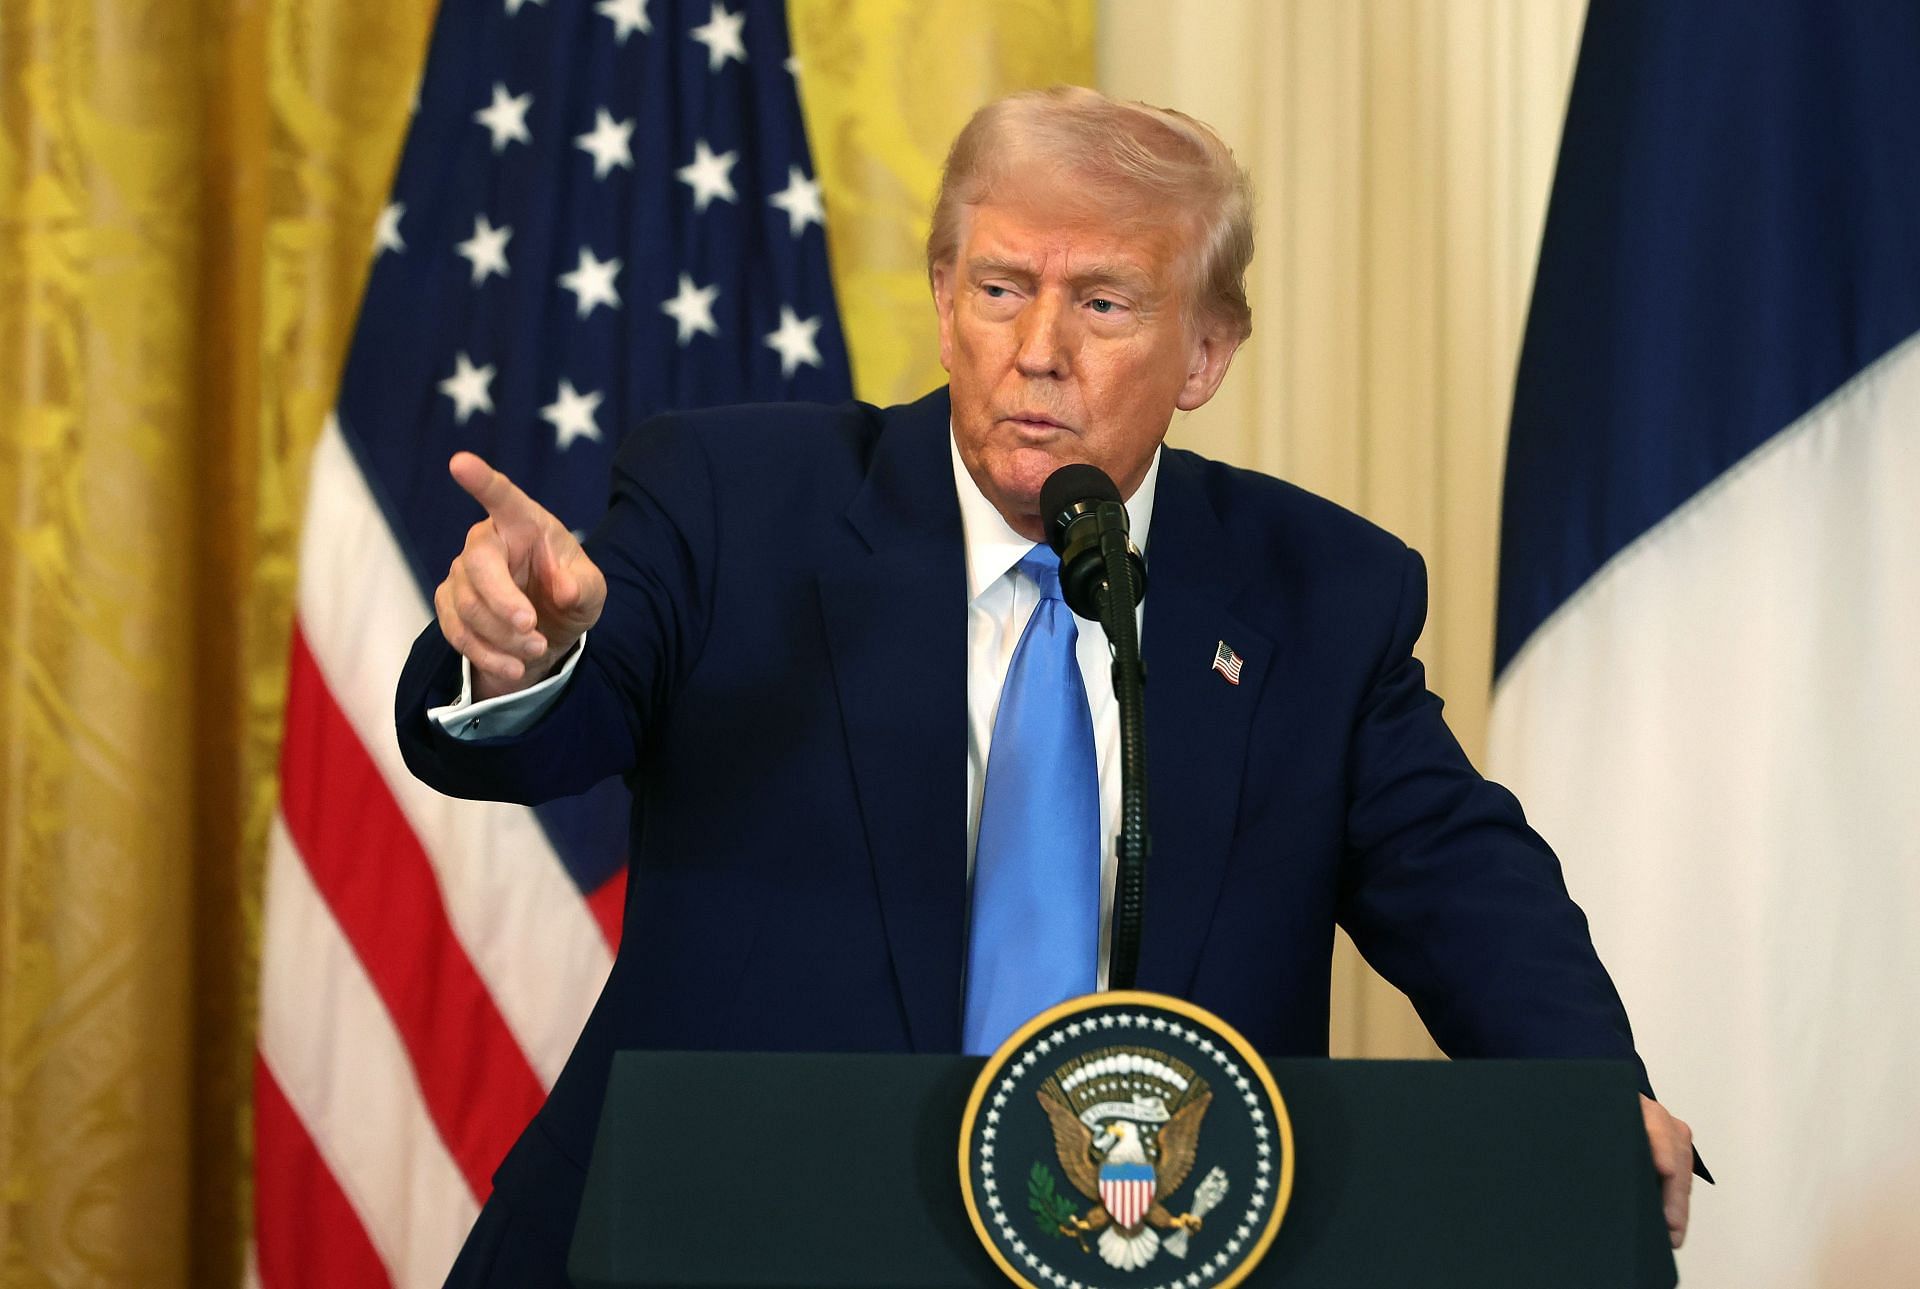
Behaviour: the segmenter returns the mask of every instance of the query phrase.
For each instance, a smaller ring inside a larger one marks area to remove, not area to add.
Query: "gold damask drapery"
[[[271,807],[304,460],[328,403],[432,13],[430,3],[0,0],[0,594],[4,594],[0,796],[0,1162],[7,1285],[214,1285],[237,1282],[243,1245],[260,854]]]
[[[436,4],[423,0],[0,0],[0,852],[0,1285],[218,1286],[239,1283],[248,1225],[248,1117],[261,864],[273,793],[305,462],[333,392]],[[1092,0],[793,0],[790,11],[856,377],[862,396],[888,402],[939,382],[918,246],[944,145],[975,104],[1015,86],[1092,79]]]

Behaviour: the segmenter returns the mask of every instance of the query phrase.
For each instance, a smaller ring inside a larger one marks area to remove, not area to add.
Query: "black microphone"
[[[1062,597],[1075,614],[1102,623],[1112,654],[1111,672],[1120,726],[1121,800],[1108,987],[1127,990],[1134,986],[1142,935],[1145,864],[1152,850],[1148,823],[1143,670],[1134,611],[1145,592],[1145,562],[1128,538],[1128,515],[1112,479],[1092,464],[1071,464],[1055,470],[1042,486],[1039,503],[1050,546],[1059,554]]]
[[[1108,582],[1106,560],[1110,547],[1125,560],[1131,572],[1131,607],[1138,604],[1145,594],[1146,572],[1142,558],[1128,538],[1129,518],[1115,484],[1105,472],[1090,464],[1070,464],[1056,469],[1043,484],[1039,500],[1048,542],[1061,559],[1060,577],[1064,601],[1079,617],[1101,621]]]

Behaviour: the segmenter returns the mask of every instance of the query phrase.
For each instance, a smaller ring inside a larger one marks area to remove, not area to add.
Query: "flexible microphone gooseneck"
[[[1112,653],[1112,680],[1120,717],[1122,788],[1121,827],[1116,841],[1117,867],[1108,985],[1115,990],[1135,987],[1144,900],[1144,867],[1152,846],[1148,829],[1144,709],[1144,676],[1134,610],[1145,594],[1146,568],[1128,537],[1128,515],[1115,485],[1103,471],[1091,465],[1073,463],[1053,472],[1042,487],[1039,504],[1050,546],[1059,554],[1062,597],[1077,615],[1102,622]]]

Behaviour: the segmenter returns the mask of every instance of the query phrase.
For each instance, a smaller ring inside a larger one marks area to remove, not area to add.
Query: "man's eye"
[[[982,288],[984,294],[991,299],[998,299],[1003,298],[1010,293],[1006,287],[989,283]]]
[[[1104,298],[1095,298],[1089,302],[1089,307],[1099,314],[1110,314],[1117,311],[1120,307],[1117,302]]]

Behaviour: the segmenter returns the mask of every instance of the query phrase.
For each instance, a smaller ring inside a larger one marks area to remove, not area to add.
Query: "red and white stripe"
[[[1126,1231],[1139,1226],[1153,1203],[1154,1180],[1150,1177],[1117,1179],[1102,1177],[1098,1183],[1102,1201],[1117,1226]]]
[[[256,1097],[256,1275],[266,1289],[311,1285],[440,1285],[488,1190],[490,1174],[556,1078],[608,974],[622,883],[583,899],[527,808],[446,799],[413,779],[402,762],[390,715],[394,685],[410,644],[430,612],[340,433],[330,419],[315,451],[302,550],[280,792],[269,848]]]

